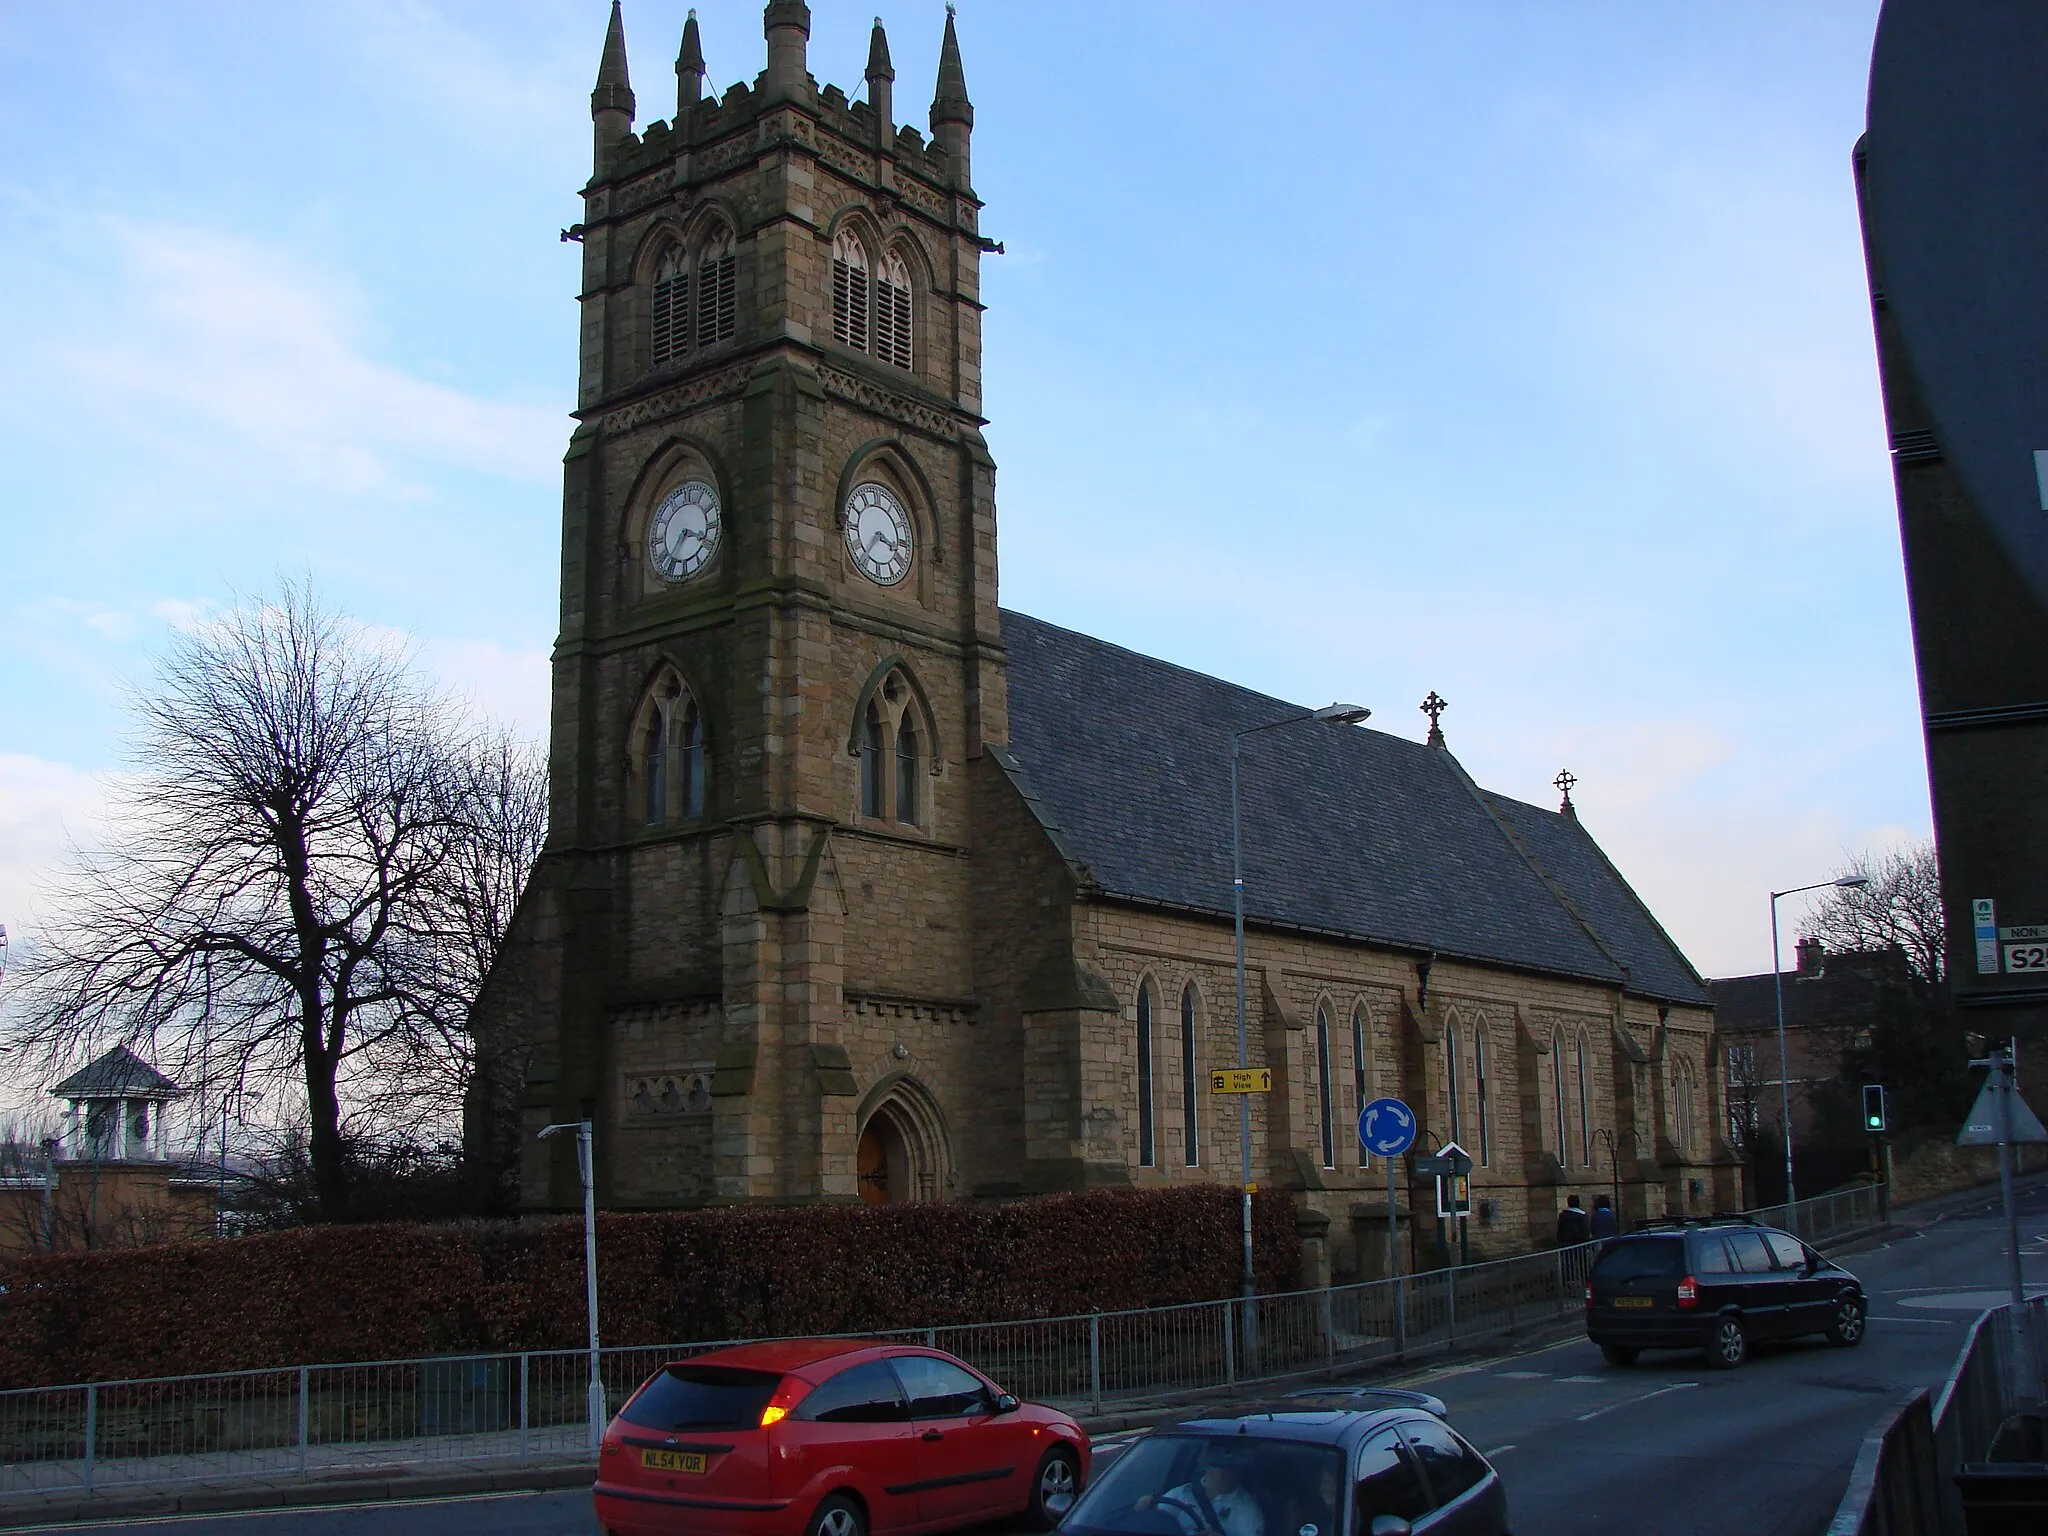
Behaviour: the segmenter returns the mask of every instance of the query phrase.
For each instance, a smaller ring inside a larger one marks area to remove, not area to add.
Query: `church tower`
[[[981,432],[978,202],[970,180],[971,108],[950,8],[927,138],[892,120],[894,70],[878,19],[860,101],[807,72],[810,11],[802,0],[765,5],[766,67],[752,83],[709,93],[695,12],[680,39],[675,114],[637,131],[623,17],[614,0],[593,94],[594,171],[584,192],[578,420],[565,458],[560,633],[553,659],[551,836],[523,917],[526,941],[546,956],[531,990],[533,1059],[525,1074],[523,1200],[529,1210],[576,1203],[574,1150],[531,1138],[541,1123],[593,1117],[601,1202],[618,1207],[858,1196],[861,1180],[944,1179],[944,1156],[905,1157],[931,1117],[907,1068],[883,1116],[901,1145],[856,1145],[878,1108],[857,1094],[850,1051],[908,1056],[903,1040],[848,1038],[864,1021],[906,1019],[928,1034],[962,1025],[972,1008],[969,765],[1006,737],[1006,695],[997,605],[994,467]]]

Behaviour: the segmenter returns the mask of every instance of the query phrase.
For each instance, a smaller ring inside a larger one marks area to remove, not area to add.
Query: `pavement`
[[[1607,1367],[1574,1317],[1428,1365],[1339,1374],[1340,1378],[1425,1387],[1448,1404],[1454,1424],[1499,1463],[1520,1536],[1643,1530],[1645,1489],[1657,1489],[1655,1527],[1659,1532],[1819,1532],[1838,1499],[1862,1436],[1899,1396],[1947,1376],[1967,1326],[1982,1308],[2000,1301],[2002,1229],[1995,1185],[1896,1211],[1891,1229],[1837,1246],[1874,1297],[1870,1339],[1854,1352],[1801,1344],[1763,1350],[1743,1372],[1707,1373],[1697,1355],[1648,1356],[1634,1369]],[[330,1478],[249,1478],[0,1500],[0,1528],[237,1534],[254,1522],[269,1536],[596,1532],[587,1494],[594,1465],[576,1457],[514,1466],[501,1460],[362,1469]],[[1091,1435],[1107,1442],[1204,1407],[1226,1409],[1248,1397],[1241,1389],[1134,1402],[1083,1420]],[[2021,1181],[2029,1282],[2048,1280],[2048,1174]]]

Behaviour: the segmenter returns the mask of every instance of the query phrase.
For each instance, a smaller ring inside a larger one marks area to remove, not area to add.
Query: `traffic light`
[[[1866,1130],[1873,1133],[1884,1132],[1887,1128],[1887,1118],[1884,1087],[1875,1083],[1863,1085],[1863,1117]]]

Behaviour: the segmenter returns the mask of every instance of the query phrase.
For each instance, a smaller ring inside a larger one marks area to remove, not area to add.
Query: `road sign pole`
[[[1396,1206],[1396,1157],[1387,1157],[1387,1185],[1389,1252],[1388,1258],[1390,1275],[1393,1281],[1395,1347],[1397,1358],[1405,1356],[1405,1298],[1397,1245],[1398,1221]]]

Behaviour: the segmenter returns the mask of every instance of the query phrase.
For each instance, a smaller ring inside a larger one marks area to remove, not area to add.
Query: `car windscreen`
[[[1335,1536],[1342,1509],[1343,1459],[1337,1448],[1327,1445],[1234,1435],[1212,1436],[1165,1433],[1142,1438],[1108,1468],[1061,1523],[1061,1536],[1199,1536],[1199,1532],[1262,1530],[1272,1536]]]
[[[780,1373],[704,1365],[677,1364],[668,1367],[653,1377],[621,1412],[620,1417],[631,1424],[667,1432],[691,1430],[735,1430],[758,1427],[762,1412],[782,1379]]]
[[[1684,1274],[1685,1249],[1683,1239],[1676,1237],[1648,1237],[1632,1239],[1613,1245],[1598,1260],[1593,1273],[1595,1285],[1617,1285],[1625,1281],[1640,1278],[1678,1278]]]

